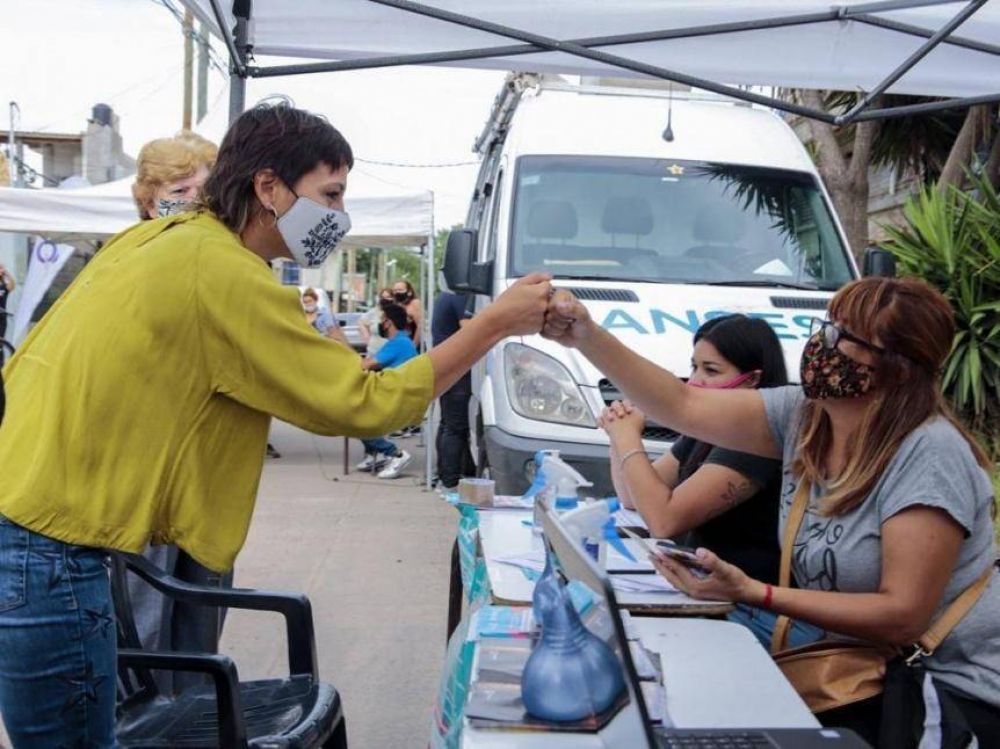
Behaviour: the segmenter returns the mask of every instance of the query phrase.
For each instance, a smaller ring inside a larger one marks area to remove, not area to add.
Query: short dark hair
[[[275,105],[259,105],[245,112],[231,125],[222,142],[216,163],[202,189],[201,203],[233,231],[241,232],[260,208],[255,195],[253,176],[265,169],[271,169],[290,188],[304,175],[323,163],[335,170],[346,164],[350,170],[355,160],[350,145],[340,132],[321,116],[283,104]]]
[[[385,317],[400,331],[407,331],[409,318],[407,312],[402,306],[395,304],[390,304],[383,307],[382,311]]]
[[[772,328],[764,319],[748,317],[742,314],[731,314],[711,319],[704,323],[694,335],[694,344],[704,339],[711,343],[725,359],[743,373],[760,370],[761,375],[758,387],[775,387],[789,384],[781,343]]]

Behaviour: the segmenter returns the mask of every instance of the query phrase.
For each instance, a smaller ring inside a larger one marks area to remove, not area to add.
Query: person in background
[[[217,158],[218,148],[214,143],[190,131],[182,131],[176,135],[147,142],[140,150],[136,165],[137,171],[132,191],[140,219],[144,221],[182,213],[193,206]],[[163,595],[136,575],[129,575],[128,589],[138,634],[145,648],[162,651],[182,650],[212,653],[217,651],[226,609],[183,604]],[[174,544],[150,545],[143,553],[153,564],[181,580],[202,585],[227,588],[232,587],[233,575],[231,571],[221,575],[205,567]],[[207,677],[191,673],[156,671],[154,677],[164,693],[180,691],[194,684],[209,683]],[[269,452],[275,449],[268,443]]]
[[[6,339],[6,332],[8,324],[7,307],[9,297],[16,285],[14,277],[5,266],[0,265],[0,339]],[[6,352],[0,352],[0,361],[6,360]]]
[[[757,579],[707,549],[697,549],[698,563],[710,572],[702,579],[669,558],[653,560],[660,572],[680,590],[697,598],[745,603],[815,625],[832,636],[907,648],[925,634],[937,615],[980,580],[987,581],[981,596],[932,654],[921,658],[921,667],[951,694],[982,748],[1000,746],[1000,586],[995,569],[993,465],[973,436],[954,417],[941,392],[941,378],[955,335],[954,313],[944,296],[918,279],[868,277],[843,286],[830,301],[827,319],[815,319],[800,361],[801,386],[726,390],[692,388],[628,348],[592,320],[585,306],[564,290],[554,294],[543,335],[575,347],[660,424],[714,445],[783,461],[780,531],[783,535],[794,505],[806,511],[792,543],[791,570],[795,586],[779,587]],[[872,744],[877,740],[883,710],[882,695],[819,714],[825,724],[853,728]]]
[[[444,489],[451,490],[457,486],[461,478],[475,475],[475,464],[470,451],[470,431],[468,410],[472,392],[472,379],[469,371],[439,398],[440,420],[436,440],[438,477]],[[452,293],[448,288],[442,273],[439,282],[441,291],[434,305],[432,320],[432,345],[440,345],[467,324],[471,314],[467,309],[468,295]]]
[[[180,213],[192,206],[217,157],[218,149],[212,142],[190,131],[182,131],[175,136],[153,140],[143,146],[138,156],[136,180],[132,188],[133,195],[140,218],[146,220]]]
[[[781,481],[781,461],[718,447],[683,436],[675,441],[670,452],[651,462],[641,442],[646,416],[629,402],[616,402],[605,408],[599,421],[610,440],[611,474],[616,491],[624,506],[638,510],[654,538],[675,538],[686,544],[706,547],[756,578],[772,584],[777,584],[780,553],[778,538],[778,510]],[[753,389],[787,385],[787,376],[781,344],[768,322],[736,314],[715,318],[703,324],[695,334],[688,386],[712,389]],[[765,646],[769,646],[776,617],[770,612],[740,603],[729,619],[748,626]],[[791,645],[805,644],[822,636],[822,631],[799,623],[791,632]]]
[[[319,295],[313,288],[306,288],[302,295],[302,303],[307,322],[322,335],[345,345],[351,346],[336,319],[330,312],[319,307]]]
[[[387,341],[373,357],[366,357],[362,363],[362,368],[370,373],[399,367],[415,357],[418,353],[407,330],[408,324],[408,317],[405,310],[399,305],[392,303],[383,306],[384,319],[379,334]],[[382,479],[396,479],[412,460],[412,455],[399,447],[384,436],[380,437],[363,439],[366,456],[356,467],[363,471],[373,471],[381,469],[377,476]]]
[[[423,313],[421,301],[416,295],[413,287],[409,280],[397,280],[392,287],[393,298],[396,303],[404,308],[412,325],[412,339],[415,347],[419,350],[421,346],[422,338]]]
[[[115,747],[117,664],[115,616],[107,568],[107,549],[139,554],[149,543],[174,544],[218,575],[230,570],[247,536],[264,460],[264,447],[272,416],[318,434],[360,436],[383,433],[419,418],[433,401],[503,338],[540,332],[551,292],[550,277],[537,273],[521,278],[451,340],[395,369],[366,374],[352,351],[323,339],[304,321],[298,291],[282,286],[267,263],[288,256],[304,266],[319,268],[351,226],[343,203],[353,156],[347,141],[325,118],[288,106],[259,106],[244,112],[230,127],[196,210],[158,220],[141,222],[111,239],[28,337],[3,371],[10,408],[0,433],[0,647],[0,712],[14,749],[47,749],[60,746]]]
[[[421,349],[423,330],[423,313],[421,301],[417,296],[411,283],[406,279],[395,281],[392,287],[394,301],[406,310],[408,317],[408,330],[417,349]],[[413,424],[405,427],[391,436],[410,437],[419,435],[421,431],[421,424]]]
[[[365,312],[359,320],[359,333],[366,346],[366,357],[373,357],[385,343],[385,339],[380,335],[379,330],[384,317],[381,309],[386,305],[394,303],[392,289],[387,287],[381,290],[376,304],[370,309]]]

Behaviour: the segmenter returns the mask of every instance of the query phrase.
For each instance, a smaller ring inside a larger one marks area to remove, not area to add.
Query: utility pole
[[[182,129],[187,130],[191,129],[192,125],[193,81],[193,15],[190,9],[186,9],[182,26],[184,38],[184,61],[183,84],[183,106]]]
[[[347,248],[348,277],[347,284],[347,289],[348,293],[347,300],[347,312],[355,312],[355,296],[354,292],[355,286],[355,278],[357,270],[356,261],[356,248],[352,245]]]
[[[198,56],[197,69],[197,96],[196,123],[200,123],[204,118],[207,112],[208,100],[208,74],[210,49],[208,41],[209,33],[206,22],[201,22],[199,26]]]
[[[386,265],[387,257],[387,252],[385,248],[381,248],[378,250],[377,265],[377,279],[378,293],[387,286],[387,281],[386,277],[387,271]]]
[[[17,123],[20,119],[20,108],[14,100],[9,103],[9,119],[8,152],[11,174],[11,185],[14,187],[24,187],[21,164],[23,163],[23,147],[19,144],[15,145],[16,141],[16,131]]]
[[[208,113],[208,57],[211,50],[208,45],[208,25],[203,20],[198,26],[198,106],[196,113],[195,122],[201,122]]]

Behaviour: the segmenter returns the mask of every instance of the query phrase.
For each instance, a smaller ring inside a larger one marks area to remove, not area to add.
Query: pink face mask
[[[754,371],[750,371],[742,374],[727,382],[718,384],[697,383],[688,381],[689,386],[710,389],[732,389],[738,387],[751,379],[758,372]]]

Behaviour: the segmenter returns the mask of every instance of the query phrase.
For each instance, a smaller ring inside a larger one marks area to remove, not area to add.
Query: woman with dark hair
[[[599,422],[610,438],[611,475],[618,495],[625,506],[638,510],[653,537],[670,538],[684,537],[684,542],[707,547],[756,578],[777,584],[780,553],[777,534],[781,463],[777,460],[726,449],[682,435],[668,453],[651,462],[641,442],[646,416],[628,401],[613,403],[605,409]],[[767,321],[734,314],[708,320],[695,334],[688,386],[712,389],[775,387],[788,384],[781,344]],[[769,644],[775,617],[769,613],[741,604],[733,619],[748,625],[763,643]],[[795,628],[793,636],[796,645],[815,638],[821,633],[810,628]]]
[[[934,651],[917,655],[926,674],[950,693],[983,746],[1000,746],[1000,588],[995,571],[994,506],[988,456],[952,414],[941,393],[940,378],[955,335],[954,315],[945,297],[920,280],[871,277],[844,286],[831,300],[827,319],[816,320],[801,359],[801,386],[757,390],[692,388],[627,348],[592,322],[584,306],[565,291],[555,293],[544,334],[577,348],[659,423],[714,445],[783,461],[780,532],[789,531],[791,572],[797,587],[776,586],[754,577],[705,548],[697,551],[699,562],[710,573],[702,579],[671,559],[656,559],[657,568],[678,588],[695,597],[745,603],[811,623],[835,637],[901,647],[913,646],[964,591],[981,595]],[[853,727],[871,741],[878,736],[882,695],[821,714],[824,723]]]
[[[415,346],[419,349],[422,338],[423,312],[421,301],[416,295],[413,285],[407,279],[400,279],[393,283],[392,290],[394,301],[405,309],[411,321],[411,336]]]
[[[269,269],[268,260],[288,256],[309,267],[323,262],[350,226],[343,201],[353,157],[346,139],[324,119],[301,110],[280,106],[255,108],[242,114],[227,132],[198,210],[136,225],[111,240],[35,328],[4,371],[11,405],[0,433],[0,469],[5,479],[0,501],[0,711],[14,747],[115,746],[116,632],[104,548],[139,553],[149,544],[174,543],[203,566],[220,573],[229,570],[246,537],[262,466],[271,415],[325,435],[374,436],[419,419],[432,401],[503,337],[540,331],[551,287],[540,273],[520,280],[452,340],[396,369],[377,373],[363,372],[353,351],[317,335],[303,317],[297,289],[281,286]]]

